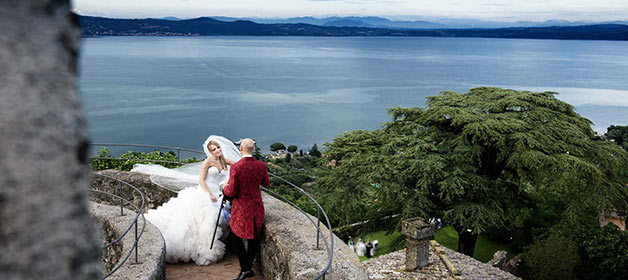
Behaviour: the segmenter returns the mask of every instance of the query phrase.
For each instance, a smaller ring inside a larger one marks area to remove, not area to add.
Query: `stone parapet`
[[[406,258],[405,249],[367,260],[363,263],[367,271],[370,279],[402,280],[409,279],[424,279],[428,280],[445,279],[498,280],[511,280],[521,279],[509,273],[476,260],[469,256],[455,252],[443,246],[432,240],[429,244],[429,261],[427,265],[412,271],[407,271],[405,268]]]
[[[263,198],[266,214],[264,237],[261,246],[261,267],[265,279],[312,279],[321,272],[328,262],[328,253],[323,242],[323,237],[329,241],[329,230],[321,223],[320,249],[316,249],[316,227],[301,212],[289,205],[263,192]],[[333,260],[331,270],[332,279],[369,279],[358,258],[342,240],[333,234],[334,242]],[[317,218],[308,215],[315,223]]]
[[[161,280],[165,279],[165,256],[166,250],[165,243],[161,234],[157,228],[146,220],[146,224],[143,232],[139,240],[138,259],[139,264],[135,264],[135,252],[132,252],[128,260],[114,273],[108,279],[126,279],[149,280]],[[120,211],[118,207],[90,202],[90,213],[99,223],[106,225],[101,227],[104,230],[110,230],[113,232],[104,232],[102,236],[110,236],[119,237],[131,224],[137,213],[124,208],[124,216],[120,216]],[[110,269],[116,266],[123,260],[134,245],[135,235],[133,227],[120,241],[117,246],[120,254],[115,260],[115,264],[111,264]],[[138,222],[138,231],[141,231],[143,219],[140,215]],[[106,240],[106,244],[114,240]]]
[[[170,191],[151,182],[150,175],[132,172],[113,170],[103,170],[99,171],[95,171],[91,179],[91,189],[100,191],[112,194],[119,195],[120,190],[120,186],[119,182],[98,175],[103,175],[113,177],[129,183],[137,188],[144,193],[146,200],[146,204],[145,211],[149,209],[153,209],[168,201],[171,197],[176,196],[176,192]],[[129,200],[136,205],[141,205],[141,198],[138,193],[128,186],[122,185],[121,191],[124,198]],[[119,201],[107,195],[102,195],[96,192],[92,192],[91,200],[97,202],[112,205],[119,205]]]

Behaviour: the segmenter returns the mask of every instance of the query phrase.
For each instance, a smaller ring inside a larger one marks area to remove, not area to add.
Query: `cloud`
[[[526,90],[539,92],[548,91],[558,92],[559,94],[557,98],[575,106],[589,105],[612,106],[628,107],[628,90],[601,89],[591,88],[581,88],[559,87],[517,87],[514,89],[522,90]]]

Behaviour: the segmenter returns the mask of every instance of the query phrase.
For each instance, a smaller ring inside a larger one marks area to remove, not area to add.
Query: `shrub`
[[[612,279],[620,279],[628,274],[628,232],[619,230],[617,226],[611,223],[603,227],[596,226],[578,236],[580,252],[584,264],[580,269],[582,279],[597,279],[601,280]]]
[[[105,147],[97,152],[97,155],[91,160],[92,170],[117,169],[123,171],[128,171],[132,169],[135,164],[141,163],[146,164],[150,163],[157,164],[170,168],[179,167],[181,164],[174,163],[167,163],[170,162],[177,162],[177,158],[175,153],[171,151],[167,152],[164,152],[160,150],[156,150],[152,152],[146,153],[134,151],[128,151],[116,159],[105,159],[108,158],[113,158],[110,153],[109,149]],[[182,160],[182,164],[186,163],[191,163],[199,161],[195,158]],[[157,162],[148,161],[146,160],[169,161],[167,162]]]
[[[526,264],[529,268],[530,275],[535,279],[542,280],[565,279],[575,279],[575,270],[579,262],[578,248],[576,244],[560,234],[552,233],[545,239],[538,239],[530,246],[524,257]]]

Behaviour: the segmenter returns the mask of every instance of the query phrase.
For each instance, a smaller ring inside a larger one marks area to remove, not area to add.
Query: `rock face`
[[[522,254],[517,254],[517,255],[508,261],[503,265],[502,270],[506,271],[510,273],[519,277],[526,278],[526,269],[525,264],[523,260]]]
[[[0,279],[98,279],[102,273],[99,226],[89,217],[87,199],[89,169],[88,162],[88,144],[83,113],[76,89],[76,77],[79,33],[76,17],[70,13],[70,2],[61,0],[32,0],[28,1],[4,1],[0,9],[0,102],[0,202]]]
[[[509,254],[505,251],[501,250],[495,252],[493,258],[487,263],[494,267],[501,268],[508,259],[507,258],[507,254]]]

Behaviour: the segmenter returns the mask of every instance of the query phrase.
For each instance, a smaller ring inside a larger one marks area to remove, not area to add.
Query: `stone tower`
[[[101,276],[100,249],[101,243],[98,226],[88,215],[88,179],[90,172],[88,164],[88,144],[84,118],[76,87],[78,48],[80,36],[77,16],[70,12],[70,3],[66,0],[4,0],[0,6],[0,279],[97,279]]]

